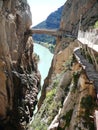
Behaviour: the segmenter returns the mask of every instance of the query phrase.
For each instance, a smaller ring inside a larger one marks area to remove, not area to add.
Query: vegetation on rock
[[[96,21],[94,25],[94,28],[98,28],[98,21]]]
[[[57,113],[58,112],[58,108],[60,105],[61,104],[60,101],[58,102],[55,101],[54,98],[56,94],[56,90],[58,83],[58,81],[54,81],[52,88],[53,87],[48,93],[47,91],[46,98],[43,103],[41,108],[37,114],[35,115],[35,119],[32,123],[32,127],[36,129],[36,130],[39,129],[37,130],[42,130],[42,126],[43,128],[43,130],[47,130],[48,127],[53,119]]]

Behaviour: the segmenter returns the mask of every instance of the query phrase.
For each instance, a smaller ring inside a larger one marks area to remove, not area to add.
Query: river
[[[49,68],[50,68],[53,57],[53,54],[46,48],[39,44],[35,43],[34,44],[34,52],[39,55],[40,59],[39,63],[38,64],[38,68],[41,74],[41,87],[43,85],[44,81],[44,80],[48,74]]]

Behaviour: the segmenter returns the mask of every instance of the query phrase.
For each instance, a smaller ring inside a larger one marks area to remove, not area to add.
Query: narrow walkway
[[[78,38],[77,38],[82,44],[86,44],[90,49],[91,47],[94,51],[98,52],[98,29],[91,29],[93,30],[84,32],[80,30],[78,32]]]
[[[87,59],[86,60],[82,54],[81,56],[81,53],[80,48],[76,48],[78,49],[75,49],[74,54],[77,59],[84,68],[86,72],[87,76],[89,80],[94,82],[94,85],[96,90],[97,96],[97,101],[98,99],[98,73],[95,69],[93,65],[90,63],[89,62]]]
[[[89,62],[87,59],[86,60],[82,54],[81,56],[81,52],[80,48],[78,48],[74,50],[74,54],[77,59],[81,65],[82,65],[86,72],[87,76],[89,79],[89,80],[94,82],[95,90],[96,88],[97,98],[97,103],[98,101],[98,73],[94,68],[94,66],[90,63]],[[95,111],[95,120],[96,130],[98,130],[98,112],[96,109]]]
[[[81,63],[84,68],[89,79],[89,80],[94,82],[94,85],[96,90],[97,98],[97,103],[98,101],[98,72],[95,70],[94,65],[90,64],[88,60],[83,57],[83,55],[81,55],[81,51],[79,47],[78,49],[75,50],[74,53],[76,57],[78,60],[79,62],[80,60],[80,65]],[[84,32],[80,30],[79,29],[78,36],[78,40],[81,44],[85,44],[90,48],[97,53],[98,53],[98,29],[94,29]],[[95,116],[94,120],[95,119],[96,130],[98,130],[98,110],[95,110],[95,114],[94,118]]]

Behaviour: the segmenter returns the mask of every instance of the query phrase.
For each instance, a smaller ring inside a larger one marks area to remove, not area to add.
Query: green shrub
[[[73,111],[73,109],[70,109],[66,114],[66,115],[62,117],[66,122],[65,126],[66,127],[64,128],[69,127],[72,115]]]
[[[98,21],[96,21],[94,27],[94,28],[98,28]]]
[[[34,121],[32,123],[32,128],[35,130],[47,130],[48,127],[51,123],[54,118],[57,114],[59,110],[59,109],[61,106],[61,101],[58,101],[58,102],[54,100],[54,98],[56,95],[56,93],[59,81],[59,78],[56,78],[54,81],[54,82],[50,91],[47,92],[46,97],[39,111],[36,115]]]
[[[91,116],[93,111],[94,105],[94,104],[92,96],[88,95],[85,97],[83,97],[80,103],[82,108],[86,109],[85,110],[83,117],[83,119],[86,121],[83,123],[85,128],[88,128],[89,126],[89,130],[94,130],[95,129],[94,126],[94,120],[93,122],[90,118],[90,114]]]
[[[88,110],[88,109],[93,107],[93,100],[92,96],[88,95],[88,96],[82,98],[81,102],[81,106],[86,109]]]
[[[51,91],[47,92],[46,97],[46,99],[48,103],[52,101],[54,96],[55,96],[56,90],[54,87]]]
[[[33,130],[47,130],[47,125],[40,120],[41,119],[36,119],[35,121],[34,119],[33,125],[29,126],[33,128]]]
[[[71,90],[75,91],[77,87],[78,80],[81,72],[79,71],[77,71],[73,73],[73,89]]]

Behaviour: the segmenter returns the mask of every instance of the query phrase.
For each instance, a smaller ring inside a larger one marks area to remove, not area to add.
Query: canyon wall
[[[34,109],[37,102],[37,96],[38,92],[40,89],[40,74],[37,68],[37,62],[36,57],[33,53],[33,44],[32,37],[29,37],[27,32],[32,24],[32,18],[29,5],[28,6],[27,0],[1,0],[0,3],[0,130],[22,130],[27,129],[26,127],[32,118]]]
[[[71,36],[77,36],[80,23],[81,25],[81,29],[85,31],[86,30],[90,28],[94,27],[95,22],[98,20],[98,1],[96,0],[81,0],[83,1],[75,0],[67,0],[67,1],[64,6],[63,12],[61,20],[60,30],[63,30],[63,34],[62,37],[58,37],[57,40],[55,51],[51,67],[48,75],[46,79],[45,80],[42,90],[42,94],[38,104],[39,111],[38,112],[35,116],[32,126],[33,129],[44,130],[95,130],[94,117],[94,112],[96,108],[98,108],[97,104],[96,103],[96,93],[95,89],[94,82],[90,81],[90,80],[87,75],[83,65],[80,64],[81,60],[76,58],[78,57],[75,54],[74,50],[75,48],[80,46],[78,40],[74,38],[70,37]],[[67,32],[68,36],[64,35],[65,32]],[[80,50],[81,54],[85,53]],[[84,59],[87,60],[88,62],[88,59]]]
[[[67,1],[64,6],[63,13],[62,15],[60,28],[66,31],[70,34],[70,33],[74,35],[78,35],[77,34],[79,27],[79,21],[81,21],[82,29],[84,30],[88,29],[88,27],[92,26],[98,18],[98,1],[96,0],[85,0],[87,1],[83,0],[82,1],[76,0],[67,0]]]
[[[37,59],[35,54],[33,54],[33,43],[32,38],[28,35],[30,26],[32,24],[31,17],[30,9],[28,5],[26,0],[1,0],[0,3],[0,58],[0,130],[24,130],[29,129],[27,126],[32,119],[34,109],[37,102],[37,95],[40,89],[40,74],[37,67]],[[35,117],[31,125],[30,130],[75,130],[80,129],[87,130],[91,130],[95,129],[94,122],[94,110],[98,107],[96,104],[96,96],[94,83],[90,81],[83,67],[79,62],[76,57],[74,53],[74,49],[79,46],[77,39],[70,37],[66,37],[63,33],[62,37],[57,38],[57,42],[55,50],[54,56],[50,70],[48,75],[43,86],[41,97],[38,103],[38,112]],[[61,21],[60,30],[62,30],[70,34],[77,36],[78,31],[79,27],[79,21],[81,21],[81,26],[84,31],[90,27],[94,25],[95,21],[98,20],[98,4],[97,0],[81,0],[83,1],[75,0],[68,0],[65,4]]]
[[[66,59],[66,57],[70,57],[67,55],[70,55],[70,51],[68,49],[66,54],[65,48],[69,45],[68,44],[74,40],[74,37],[73,39],[69,38],[66,38],[65,33],[70,34],[77,37],[79,26],[81,26],[81,29],[85,31],[87,29],[92,28],[95,23],[98,19],[98,4],[97,0],[88,0],[86,1],[84,0],[80,2],[79,0],[67,0],[67,1],[64,6],[62,14],[60,26],[60,30],[63,30],[63,37],[61,39],[57,38],[56,48],[55,49],[53,61],[50,69],[49,74],[46,79],[45,82],[44,86],[42,92],[43,90],[43,97],[42,95],[41,100],[43,100],[45,96],[45,94],[44,92],[46,87],[51,83],[51,79],[52,75],[54,75],[60,73],[63,69],[64,68],[63,66],[64,62],[69,58]],[[39,107],[41,103],[39,101]]]

